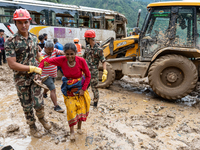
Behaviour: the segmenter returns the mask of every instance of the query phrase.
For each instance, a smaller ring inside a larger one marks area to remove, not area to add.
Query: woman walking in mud
[[[63,94],[64,100],[67,110],[67,116],[68,122],[70,129],[70,140],[75,142],[74,125],[78,124],[77,134],[82,134],[81,125],[83,120],[85,122],[89,113],[90,103],[91,100],[89,94],[87,90],[91,77],[90,72],[87,65],[85,60],[83,58],[76,56],[77,51],[76,47],[74,43],[69,43],[65,44],[63,49],[64,49],[65,56],[58,57],[54,58],[46,58],[40,63],[39,67],[43,69],[44,67],[44,61],[46,64],[46,62],[53,65],[59,66],[62,68],[64,76],[62,79],[63,83],[61,87],[61,90]],[[84,72],[84,77],[83,75]]]

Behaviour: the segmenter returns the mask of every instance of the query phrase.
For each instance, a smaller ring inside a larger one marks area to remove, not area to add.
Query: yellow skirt
[[[67,116],[68,122],[70,127],[75,125],[78,123],[76,122],[82,121],[86,121],[88,114],[89,116],[90,103],[91,99],[89,95],[89,93],[86,89],[86,91],[84,91],[84,96],[80,96],[80,98],[77,96],[67,96],[63,95],[64,99],[64,102],[66,106],[67,110]]]

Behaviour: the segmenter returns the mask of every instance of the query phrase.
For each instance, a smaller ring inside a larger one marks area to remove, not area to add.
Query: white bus
[[[73,38],[79,38],[82,45],[86,44],[85,43],[84,38],[84,32],[89,29],[93,29],[96,33],[96,41],[104,41],[110,37],[119,38],[126,37],[127,33],[126,32],[126,28],[127,20],[125,16],[117,12],[110,10],[100,9],[80,6],[60,4],[49,2],[42,1],[18,0],[9,1],[7,0],[0,0],[0,28],[4,30],[6,35],[9,36],[18,31],[12,19],[13,18],[13,14],[16,9],[22,8],[26,9],[30,12],[32,19],[29,31],[37,36],[38,36],[44,33],[48,33],[48,39],[53,40],[54,38],[58,38],[58,41],[63,45],[68,42],[73,42]]]

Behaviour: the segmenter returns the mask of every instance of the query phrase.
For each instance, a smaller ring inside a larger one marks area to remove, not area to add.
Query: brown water
[[[29,135],[29,128],[24,117],[23,111],[13,86],[13,82],[8,80],[0,84],[5,86],[1,88],[0,96],[0,148],[7,145],[11,145],[16,150],[75,150],[102,149],[133,150],[131,149],[173,150],[200,149],[200,119],[198,105],[196,107],[192,107],[191,103],[197,103],[199,99],[192,98],[189,96],[181,100],[173,102],[166,101],[157,97],[146,84],[139,84],[136,79],[130,80],[125,77],[123,81],[116,82],[108,89],[100,89],[100,99],[98,111],[95,111],[91,106],[89,116],[86,122],[83,123],[83,135],[75,134],[77,140],[72,143],[69,139],[69,129],[66,116],[66,109],[64,104],[62,95],[60,89],[61,82],[56,80],[56,86],[59,105],[65,110],[63,114],[58,113],[53,110],[53,104],[49,97],[44,99],[45,105],[45,111],[47,119],[52,122],[53,128],[49,132],[44,130],[41,124],[37,121],[36,124],[43,134],[42,139],[37,139]],[[12,124],[20,127],[19,130],[9,133],[7,127]],[[90,88],[89,90],[90,94],[92,95]],[[6,79],[12,77],[8,76]]]

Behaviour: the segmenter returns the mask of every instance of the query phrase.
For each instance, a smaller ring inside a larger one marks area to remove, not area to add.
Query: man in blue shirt
[[[63,52],[63,45],[59,43],[57,38],[54,38],[53,42],[54,40],[54,48],[59,49],[57,50],[62,50]],[[63,75],[63,72],[60,66],[58,66],[57,68],[57,72],[59,69]],[[57,57],[60,57],[62,55],[57,55]]]
[[[59,43],[57,38],[53,38],[55,39],[53,40],[55,45],[54,44],[54,48],[58,49],[59,50],[63,50],[63,45]]]

